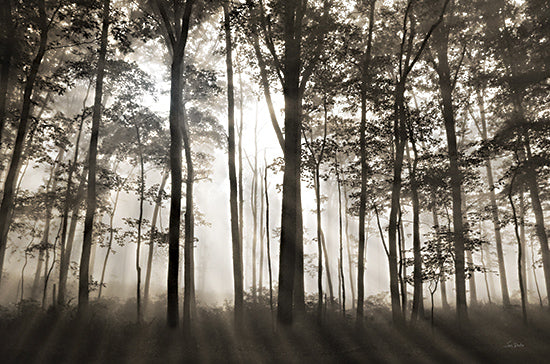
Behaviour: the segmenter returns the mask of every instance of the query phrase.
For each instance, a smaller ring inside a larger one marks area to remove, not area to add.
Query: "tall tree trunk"
[[[414,323],[419,317],[424,318],[423,297],[422,264],[420,232],[420,202],[418,192],[418,183],[416,178],[418,159],[418,154],[414,137],[411,125],[411,131],[409,134],[414,156],[414,160],[411,160],[409,149],[407,145],[407,157],[409,161],[409,174],[410,182],[413,217],[413,261],[414,265],[413,274],[413,287],[414,285],[411,319]]]
[[[224,16],[224,24],[226,43],[226,63],[228,83],[228,89],[227,93],[228,103],[228,165],[229,171],[230,193],[231,233],[232,240],[233,260],[234,290],[234,318],[236,327],[240,327],[243,322],[243,281],[241,243],[241,231],[242,225],[239,224],[240,215],[238,210],[237,181],[235,162],[235,135],[234,102],[233,70],[232,59],[232,41],[230,25],[230,17],[229,6],[227,2],[223,2]],[[241,146],[242,135],[239,130],[239,149]],[[242,108],[242,89],[241,87],[241,110]],[[239,179],[242,183],[242,174]],[[241,123],[242,121],[242,112],[241,114]],[[240,148],[239,153],[242,153]]]
[[[521,243],[521,247],[522,251],[520,256],[521,260],[520,266],[523,279],[523,282],[522,282],[526,292],[525,297],[525,302],[528,307],[528,296],[527,271],[527,250],[526,245],[527,243],[525,227],[525,209],[526,209],[524,197],[524,186],[522,185],[519,192],[519,226]]]
[[[258,121],[257,114],[256,112],[256,116],[254,128],[254,149],[255,147],[254,164],[252,170],[253,175],[252,180],[250,202],[251,211],[253,223],[252,236],[252,295],[255,302],[257,301],[257,237],[258,233],[257,218],[257,207],[258,209],[257,200],[258,177],[257,160],[257,127]]]
[[[238,246],[239,250],[234,250],[234,254],[238,254],[240,260],[241,286],[244,284],[243,269],[243,253],[244,231],[244,192],[243,169],[243,155],[242,140],[243,136],[244,120],[243,99],[244,97],[242,85],[242,77],[240,72],[239,75],[240,97],[239,103],[240,114],[238,132],[238,156],[239,160],[238,179],[238,215],[239,237],[239,244]],[[242,287],[239,291],[243,291]],[[234,259],[235,255],[233,255]]]
[[[326,270],[326,275],[329,292],[329,303],[331,307],[334,305],[334,293],[333,289],[332,276],[330,272],[330,267],[328,257],[328,253],[325,236],[322,230],[321,231],[321,237],[322,247],[324,255],[324,262]],[[326,298],[326,293],[325,296]]]
[[[266,226],[267,261],[268,265],[269,287],[269,294],[270,310],[273,315],[273,301],[272,268],[270,248],[270,236],[269,213],[269,197],[267,181],[267,173],[268,169],[266,164],[264,175],[264,185],[266,208],[266,223],[265,228]]]
[[[357,321],[359,324],[362,322],[364,306],[364,276],[365,224],[367,193],[367,185],[368,169],[367,162],[366,129],[367,95],[367,89],[369,86],[370,76],[369,78],[372,47],[372,38],[373,34],[375,6],[376,0],[370,1],[369,18],[369,25],[366,52],[361,69],[361,90],[360,94],[361,102],[360,144],[361,182],[359,213],[359,241],[358,252],[357,301]]]
[[[398,222],[398,215],[400,207],[400,197],[402,181],[401,177],[404,157],[404,148],[405,140],[403,124],[405,116],[404,93],[406,84],[402,81],[396,85],[395,96],[395,107],[394,136],[395,150],[391,200],[388,233],[389,268],[390,278],[390,291],[393,323],[399,324],[403,322],[399,291],[399,281],[397,256],[398,250],[397,238]]]
[[[524,249],[522,245],[522,241],[519,230],[519,224],[516,210],[515,205],[513,199],[513,192],[514,182],[516,175],[517,171],[514,171],[511,180],[508,193],[508,197],[513,214],[514,228],[515,233],[518,245],[518,276],[520,291],[522,310],[523,322],[527,325],[526,290],[524,283],[524,279],[522,265],[522,256]]]
[[[136,288],[137,310],[137,322],[141,323],[143,319],[143,313],[141,303],[141,266],[140,261],[142,228],[143,216],[143,207],[145,196],[144,197],[145,189],[145,173],[144,168],[143,149],[139,127],[136,123],[135,127],[138,149],[140,168],[140,184],[139,191],[140,197],[137,235],[136,258],[136,267],[137,283]]]
[[[143,302],[143,310],[144,314],[146,314],[149,301],[153,259],[155,244],[155,233],[158,219],[162,205],[162,198],[167,180],[169,175],[169,171],[165,171],[163,175],[157,196],[155,202],[155,206],[153,212],[151,223],[151,229],[147,261],[146,274],[144,289]]]
[[[96,171],[97,149],[102,108],[103,85],[105,69],[108,39],[109,23],[109,14],[110,0],[103,0],[102,28],[99,55],[96,78],[95,95],[92,119],[92,127],[88,159],[87,207],[84,228],[84,233],[82,251],[80,263],[78,306],[79,313],[84,314],[88,307],[89,297],[89,271],[90,255],[92,243],[93,225],[94,217],[97,203],[96,196]]]
[[[9,78],[13,52],[12,39],[11,39],[14,29],[12,15],[11,1],[4,1],[0,9],[0,18],[3,24],[0,36],[0,147],[2,144],[2,138],[4,131],[6,119],[6,115],[9,83]]]
[[[302,96],[300,90],[301,56],[301,24],[303,16],[303,4],[288,0],[283,3],[284,59],[284,85],[283,90],[285,102],[285,134],[283,192],[279,274],[278,317],[279,322],[284,325],[290,325],[293,320],[293,303],[296,271],[297,255],[302,238],[302,229],[300,193],[301,137],[301,128]]]
[[[440,288],[442,307],[445,310],[449,310],[450,308],[447,297],[446,289],[446,285],[445,272],[443,271],[444,263],[442,258],[441,247],[440,248],[441,241],[439,237],[439,228],[440,230],[439,220],[437,212],[435,192],[432,190],[432,214],[434,229],[438,237],[437,248],[437,253],[440,264],[439,284]]]
[[[315,178],[314,182],[316,201],[316,212],[317,234],[318,256],[318,273],[317,277],[318,295],[318,308],[317,312],[319,319],[322,317],[323,309],[323,278],[322,280],[323,272],[323,252],[322,245],[323,242],[321,226],[321,212],[320,191],[320,187],[319,168],[317,164],[316,166],[314,178]]]
[[[24,147],[32,105],[32,97],[39,70],[41,64],[47,49],[49,24],[45,8],[45,0],[39,0],[38,5],[40,31],[40,38],[37,52],[33,60],[26,80],[20,117],[16,138],[13,149],[11,161],[4,184],[2,201],[0,205],[0,282],[2,277],[4,258],[6,249],[8,233],[15,196],[14,192],[17,179],[19,174]]]
[[[348,206],[349,206],[348,201],[348,194],[347,189],[345,184],[344,186],[344,199],[345,207],[344,205],[345,227],[346,247],[346,251],[348,259],[348,265],[349,285],[351,292],[352,311],[356,312],[356,298],[354,284],[355,282],[353,274],[353,261],[350,244],[349,231]]]
[[[345,290],[345,283],[343,265],[343,228],[342,205],[342,196],[340,176],[338,168],[339,168],[338,163],[337,154],[335,154],[335,165],[337,180],[338,195],[339,219],[339,275],[339,279],[341,283],[341,297],[342,313],[345,318],[346,309],[345,304],[346,299]]]
[[[408,298],[406,281],[407,271],[405,263],[405,241],[404,226],[402,216],[402,211],[400,206],[398,225],[398,234],[399,256],[399,268],[398,273],[400,285],[401,297],[401,305],[403,316],[404,317],[406,316],[407,306],[408,308],[407,300]]]
[[[192,159],[191,144],[188,122],[184,111],[182,123],[182,134],[187,173],[185,182],[186,188],[184,228],[185,237],[184,246],[184,291],[183,316],[184,330],[189,334],[192,323],[192,316],[195,308],[194,269],[194,219],[193,202],[194,168]]]
[[[495,235],[495,240],[499,270],[499,278],[501,287],[503,306],[510,306],[510,301],[508,289],[506,273],[503,250],[502,246],[501,227],[499,216],[498,206],[496,201],[496,197],[494,181],[491,161],[488,157],[485,161],[485,165],[487,177],[487,182],[489,186],[489,193],[491,208],[491,215],[494,227]],[[484,142],[488,140],[488,135],[486,117],[483,95],[479,89],[476,92],[480,114],[482,138]]]
[[[461,191],[462,177],[459,168],[454,114],[452,94],[452,86],[451,73],[448,58],[448,47],[449,29],[445,24],[439,28],[438,37],[435,48],[438,62],[436,69],[439,79],[439,84],[442,101],[443,115],[447,139],[448,154],[450,163],[449,172],[451,180],[451,184],[453,207],[453,226],[455,266],[456,306],[458,320],[459,324],[468,319],[467,312],[465,274],[464,249],[464,229],[462,215],[462,200]]]
[[[259,269],[258,290],[260,295],[263,295],[263,282],[264,260],[264,238],[265,234],[264,225],[264,198],[263,200],[265,186],[264,186],[261,172],[260,170],[258,174],[260,189],[259,195],[260,203],[260,207],[259,214],[260,218],[259,227],[259,244],[260,248],[259,261]]]
[[[50,231],[54,202],[53,198],[56,190],[58,180],[56,176],[59,164],[63,160],[64,151],[61,149],[52,167],[49,179],[45,191],[46,196],[45,199],[45,225],[40,246],[39,260],[37,266],[37,268],[33,285],[32,294],[33,299],[38,298],[38,291],[43,281],[41,277],[42,262],[44,259],[44,253],[49,251]],[[46,260],[44,279],[47,273],[48,265]]]
[[[76,226],[79,219],[80,206],[85,195],[85,185],[86,187],[85,179],[86,169],[83,169],[80,184],[74,198],[72,198],[70,204],[72,205],[71,220],[63,252],[60,259],[59,280],[58,305],[60,306],[65,305],[66,293],[66,288],[71,255],[76,230]],[[68,219],[68,210],[66,215]],[[63,234],[63,227],[62,229],[62,236]],[[66,227],[66,221],[64,223]]]
[[[62,307],[65,303],[66,287],[66,283],[70,254],[67,258],[66,250],[67,238],[67,228],[70,208],[72,203],[78,204],[76,201],[77,197],[75,194],[74,199],[71,199],[73,180],[73,176],[76,171],[78,159],[80,142],[84,123],[86,116],[86,105],[92,83],[90,80],[83,103],[83,107],[74,147],[74,155],[71,163],[69,167],[65,196],[63,204],[62,227],[60,246],[59,280],[58,285],[57,305]]]
[[[469,285],[470,303],[471,306],[476,306],[478,302],[477,301],[477,292],[475,276],[475,264],[473,258],[473,254],[471,250],[467,250],[466,255],[467,263],[471,272],[468,281]]]

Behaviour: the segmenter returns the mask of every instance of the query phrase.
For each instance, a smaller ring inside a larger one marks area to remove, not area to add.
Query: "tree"
[[[223,2],[224,20],[224,25],[226,45],[226,63],[228,83],[227,95],[228,103],[228,161],[230,189],[231,238],[232,236],[234,287],[234,307],[235,323],[239,328],[242,324],[243,318],[243,283],[242,260],[241,233],[239,223],[239,216],[237,196],[237,180],[235,164],[235,136],[234,103],[233,69],[232,58],[232,47],[231,24],[229,3]]]
[[[110,6],[110,0],[103,0],[102,26],[99,55],[97,70],[93,111],[92,118],[92,131],[90,141],[88,160],[87,199],[87,207],[84,225],[84,233],[79,275],[79,288],[78,303],[79,313],[85,314],[88,308],[89,296],[89,270],[94,218],[97,204],[96,197],[96,168],[97,150],[102,109],[103,87],[108,41]]]
[[[183,140],[185,140],[186,147],[185,153],[188,166],[187,170],[185,230],[185,257],[186,267],[185,271],[184,320],[187,328],[190,318],[190,285],[191,281],[190,258],[193,242],[192,223],[192,195],[193,173],[187,125],[184,121],[182,100],[183,96],[183,63],[193,7],[195,0],[188,0],[182,5],[178,0],[173,7],[165,0],[151,0],[151,5],[158,20],[162,25],[163,36],[171,55],[171,64],[170,113],[169,117],[170,129],[170,162],[171,184],[171,198],[169,228],[169,245],[167,317],[168,325],[172,327],[177,327],[179,322],[178,299],[178,280],[179,246],[181,203],[182,169],[181,153]]]

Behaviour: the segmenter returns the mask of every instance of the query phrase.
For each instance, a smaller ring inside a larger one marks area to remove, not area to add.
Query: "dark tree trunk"
[[[524,250],[519,230],[519,224],[516,210],[515,205],[513,199],[513,192],[514,182],[516,175],[516,171],[514,171],[511,180],[509,188],[508,197],[513,214],[514,226],[515,235],[517,240],[518,246],[518,277],[520,289],[521,302],[522,308],[522,315],[524,324],[527,324],[527,310],[526,293],[526,289],[524,285],[524,279],[522,265],[523,260],[522,257]]]
[[[447,139],[448,154],[450,163],[449,172],[451,180],[451,184],[453,207],[453,228],[455,263],[455,274],[457,318],[460,323],[467,320],[466,287],[465,282],[464,239],[464,231],[462,215],[462,200],[461,191],[462,177],[459,168],[458,155],[452,94],[452,86],[451,73],[448,60],[448,46],[449,30],[446,25],[442,25],[439,31],[435,49],[438,62],[436,71],[439,77],[439,84],[442,101],[443,115]]]
[[[169,224],[169,254],[167,284],[167,320],[168,326],[174,328],[178,326],[179,318],[178,296],[179,250],[179,244],[181,209],[182,165],[182,138],[185,145],[185,149],[188,168],[186,199],[186,208],[192,201],[192,192],[193,176],[191,156],[186,122],[184,118],[183,101],[183,67],[184,57],[194,0],[187,0],[182,13],[177,5],[173,10],[175,29],[167,18],[167,9],[165,4],[158,1],[154,1],[162,19],[163,24],[169,46],[172,52],[170,102],[169,122],[170,126],[170,162],[171,184],[171,198]],[[191,259],[193,237],[192,226],[192,207],[186,210],[184,228],[186,236],[185,247],[186,269],[184,301],[184,320],[186,324],[186,328],[190,328],[190,303],[188,299],[192,288],[190,284],[190,275]]]
[[[12,16],[11,1],[4,1],[0,9],[0,18],[3,24],[0,36],[0,147],[2,144],[2,138],[5,126],[9,83],[9,78],[11,67],[13,48],[12,44],[13,24]]]
[[[143,207],[145,196],[144,197],[145,189],[145,175],[144,166],[143,151],[139,126],[135,125],[140,167],[140,182],[139,191],[140,197],[137,235],[136,258],[136,267],[137,283],[136,287],[137,311],[137,322],[141,323],[143,319],[143,313],[141,303],[141,266],[140,262],[142,226],[143,218]]]
[[[413,274],[413,287],[414,285],[411,319],[414,323],[419,318],[424,318],[423,297],[422,264],[420,232],[420,203],[418,191],[418,183],[416,178],[418,159],[418,154],[414,137],[410,132],[410,138],[413,151],[414,159],[411,163],[408,148],[407,151],[407,155],[410,165],[410,172],[409,176],[410,180],[411,195],[413,215],[413,261],[414,265]]]
[[[40,18],[40,38],[37,52],[32,62],[25,85],[21,113],[16,138],[13,149],[11,161],[4,184],[2,201],[0,205],[0,282],[2,277],[4,258],[6,249],[7,239],[15,196],[15,186],[20,169],[28,126],[32,105],[32,97],[39,70],[41,64],[47,49],[49,26],[45,8],[45,0],[38,1],[38,10]]]
[[[395,148],[394,165],[392,186],[391,203],[388,232],[389,269],[390,275],[390,291],[392,310],[392,316],[394,323],[402,323],[403,319],[400,300],[399,289],[398,264],[397,258],[398,248],[397,239],[398,217],[402,179],[401,178],[404,155],[404,132],[401,120],[405,117],[404,104],[404,97],[405,85],[401,82],[396,86],[395,97],[395,107],[394,138]]]
[[[185,238],[184,245],[184,291],[183,314],[183,320],[184,330],[189,334],[192,323],[192,314],[195,308],[194,267],[194,222],[193,199],[194,171],[191,148],[191,143],[188,123],[184,110],[182,124],[182,135],[187,172],[185,184],[186,185],[185,206],[184,231]]]
[[[369,26],[367,44],[365,56],[361,70],[361,91],[360,95],[361,101],[360,145],[361,181],[359,213],[359,241],[358,252],[357,301],[357,322],[362,323],[364,304],[364,273],[365,231],[366,201],[367,203],[367,161],[366,128],[367,96],[367,90],[370,79],[369,75],[371,58],[375,6],[376,0],[370,1],[369,18]]]
[[[303,16],[302,2],[297,2],[286,0],[283,5],[284,46],[285,50],[284,61],[284,85],[283,90],[285,102],[285,134],[283,192],[281,231],[278,308],[278,321],[284,325],[290,325],[293,320],[293,301],[295,284],[297,253],[297,247],[300,243],[302,234],[301,227],[300,180],[301,148],[301,94],[300,90],[301,50],[301,24]]]
[[[82,171],[81,180],[77,191],[74,197],[70,201],[70,205],[72,205],[71,218],[71,222],[69,226],[66,240],[64,245],[62,245],[62,253],[60,258],[59,279],[58,305],[61,306],[65,305],[66,293],[66,288],[71,255],[76,229],[76,227],[79,217],[80,206],[85,195],[85,177],[86,169]],[[69,212],[68,209],[64,217],[68,218]],[[62,227],[62,237],[61,244],[63,244],[63,229]],[[62,222],[64,223],[66,230],[67,221]]]
[[[93,224],[97,202],[96,197],[96,170],[97,150],[102,109],[103,84],[104,78],[108,40],[109,22],[109,14],[110,0],[103,0],[102,29],[96,79],[95,96],[92,119],[92,127],[88,159],[87,210],[84,225],[84,234],[81,258],[80,262],[79,283],[78,308],[80,314],[84,314],[88,309],[89,295],[89,269],[91,248],[92,244]]]
[[[264,185],[266,209],[266,241],[268,270],[269,282],[269,294],[270,310],[273,315],[273,301],[272,268],[270,246],[270,236],[269,213],[269,198],[267,180],[267,173],[268,169],[266,164],[264,175]]]
[[[226,44],[226,61],[228,84],[228,90],[227,94],[228,102],[228,160],[230,191],[231,234],[232,239],[233,259],[234,289],[234,317],[236,326],[241,327],[243,320],[243,281],[241,243],[241,234],[239,222],[239,218],[237,188],[237,181],[235,161],[235,135],[234,102],[233,70],[232,59],[232,39],[231,35],[229,5],[225,2],[223,3],[224,13],[224,20]]]
[[[316,211],[317,233],[318,262],[317,287],[318,285],[318,307],[317,312],[319,319],[322,317],[323,309],[323,279],[322,281],[323,273],[323,242],[321,226],[320,185],[319,170],[318,166],[316,166],[314,179],[316,202]]]

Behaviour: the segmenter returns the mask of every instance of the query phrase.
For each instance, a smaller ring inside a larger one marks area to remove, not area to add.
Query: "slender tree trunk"
[[[345,287],[345,283],[343,265],[343,228],[342,205],[342,197],[341,184],[340,177],[338,169],[338,161],[336,153],[335,156],[335,160],[337,179],[338,195],[339,217],[339,279],[341,283],[341,297],[342,313],[345,318],[346,305],[345,304],[346,300]]]
[[[238,213],[239,235],[239,251],[234,250],[234,254],[238,253],[240,261],[241,281],[241,287],[244,283],[243,270],[243,253],[244,231],[244,192],[243,169],[243,155],[242,140],[243,136],[244,120],[243,99],[244,97],[242,85],[242,77],[240,72],[239,74],[240,96],[240,114],[238,132],[238,156],[239,160],[238,179]],[[238,267],[234,266],[234,270]],[[235,255],[233,255],[234,259]]]
[[[44,260],[44,254],[46,251],[49,258],[50,240],[50,231],[54,202],[53,200],[57,185],[58,180],[56,176],[59,164],[63,158],[64,152],[61,148],[57,157],[51,170],[50,176],[45,191],[46,195],[45,200],[45,226],[40,246],[39,263],[37,264],[37,268],[33,285],[32,296],[35,300],[38,296],[38,292],[39,288],[45,280],[48,271],[47,270],[49,266],[47,259],[44,267],[44,281],[41,276],[42,261]]]
[[[326,270],[326,276],[328,285],[329,293],[329,303],[331,307],[334,305],[334,293],[332,280],[332,276],[330,272],[330,267],[328,257],[328,253],[325,236],[323,231],[321,229],[321,237],[322,247],[325,259],[324,262]],[[325,296],[326,298],[326,293]]]
[[[414,160],[411,163],[411,160],[408,146],[407,147],[407,157],[409,160],[409,174],[410,182],[413,217],[413,254],[414,258],[413,283],[414,286],[411,319],[414,323],[419,317],[424,318],[423,305],[423,293],[422,270],[421,242],[420,239],[420,202],[418,192],[418,183],[416,177],[418,159],[418,155],[414,138],[411,131],[410,136],[414,156]]]
[[[269,294],[270,310],[273,315],[273,295],[272,272],[272,266],[270,248],[270,236],[269,213],[269,197],[267,181],[267,173],[268,169],[266,164],[264,176],[264,185],[266,208],[266,225],[267,261],[268,265],[269,285]]]
[[[398,222],[398,216],[402,181],[401,177],[404,157],[404,146],[405,142],[403,126],[403,120],[405,116],[404,105],[404,97],[405,85],[403,81],[397,84],[395,92],[395,107],[394,136],[395,150],[391,200],[388,233],[388,242],[390,283],[390,291],[393,323],[401,324],[404,319],[402,314],[399,291],[399,281],[397,256],[398,250],[397,238]]]
[[[319,319],[322,317],[323,309],[323,278],[322,280],[323,272],[323,255],[322,242],[323,244],[321,225],[321,217],[320,186],[319,169],[317,164],[314,173],[315,182],[316,208],[317,237],[318,253],[318,274],[317,278],[318,294],[318,308],[317,312]]]
[[[78,306],[79,313],[83,314],[88,310],[89,294],[89,271],[90,255],[92,243],[93,225],[94,217],[97,203],[96,198],[96,169],[97,149],[102,109],[103,84],[105,70],[109,25],[109,14],[110,0],[104,0],[103,3],[102,27],[99,56],[96,79],[95,96],[92,120],[92,130],[90,142],[88,161],[88,176],[87,199],[87,206],[84,229],[84,234],[81,258],[80,262]]]
[[[491,215],[494,227],[495,235],[495,241],[499,270],[499,276],[501,287],[503,306],[509,306],[510,304],[505,265],[502,244],[501,229],[501,225],[496,197],[493,174],[492,165],[490,160],[488,157],[485,161],[485,165],[487,177],[487,182],[489,186],[489,193],[491,208]],[[479,89],[477,91],[477,97],[480,110],[480,114],[482,137],[483,141],[488,141],[488,135],[485,109],[483,96]]]
[[[366,200],[367,202],[367,166],[366,125],[367,97],[367,89],[369,86],[370,77],[369,76],[370,68],[375,6],[376,0],[370,1],[369,18],[369,26],[367,44],[365,56],[361,69],[361,91],[360,95],[361,101],[360,145],[361,175],[360,206],[359,204],[359,236],[357,290],[358,294],[357,309],[357,321],[359,325],[362,321],[364,306],[364,270],[365,232]]]
[[[449,30],[446,25],[442,25],[439,29],[436,50],[438,63],[437,68],[443,110],[443,114],[447,140],[448,153],[450,165],[449,172],[451,180],[451,184],[453,207],[453,227],[454,243],[455,265],[456,304],[458,322],[460,324],[468,319],[467,312],[465,274],[464,249],[464,230],[462,216],[461,190],[462,178],[459,168],[454,115],[452,92],[452,82],[448,59],[448,46]]]
[[[65,305],[66,294],[66,288],[71,255],[76,230],[76,226],[79,219],[80,206],[85,195],[85,187],[86,185],[85,180],[86,168],[82,173],[80,184],[74,198],[70,201],[73,206],[71,214],[71,222],[68,231],[68,233],[63,253],[60,261],[59,282],[58,305],[60,306]],[[68,217],[68,211],[66,216]],[[62,234],[63,236],[63,229]]]
[[[514,182],[516,175],[516,171],[514,171],[511,180],[508,193],[508,198],[512,209],[514,225],[514,229],[518,245],[518,277],[520,289],[521,300],[523,321],[527,326],[526,291],[524,284],[524,279],[522,265],[522,255],[524,250],[522,244],[522,242],[519,230],[519,224],[516,210],[515,205],[513,199],[513,192]]]
[[[527,307],[528,305],[529,299],[527,279],[527,252],[526,243],[527,245],[525,226],[525,209],[526,209],[524,197],[524,186],[521,186],[519,193],[519,225],[521,244],[522,251],[521,254],[521,271],[523,279],[523,285],[525,289],[525,300]]]
[[[169,175],[169,171],[165,171],[163,175],[155,203],[151,223],[151,229],[147,261],[146,274],[144,289],[143,302],[143,313],[146,314],[149,301],[153,259],[155,244],[155,233],[158,219],[162,205],[162,198],[167,180]]]
[[[345,204],[344,208],[345,214],[345,227],[346,247],[346,251],[348,259],[348,267],[349,281],[349,285],[351,292],[352,311],[356,313],[356,303],[355,286],[355,282],[353,274],[353,260],[351,250],[349,234],[349,223],[348,214],[347,210],[349,205],[348,202],[348,194],[347,189],[345,184],[344,186],[344,200]]]
[[[398,273],[400,285],[401,295],[401,305],[403,316],[404,317],[406,316],[407,306],[408,308],[407,301],[408,297],[407,293],[406,276],[407,275],[405,261],[405,238],[403,222],[402,217],[401,207],[399,212],[398,229],[399,260],[399,269]]]
[[[186,164],[187,174],[185,183],[186,187],[184,230],[185,234],[184,251],[184,291],[183,314],[184,330],[189,334],[192,322],[192,313],[195,309],[194,269],[194,222],[193,199],[194,169],[191,150],[191,143],[188,122],[184,111],[182,126],[182,134]]]
[[[76,172],[78,159],[80,142],[85,118],[86,118],[86,104],[91,86],[92,82],[90,80],[83,103],[83,107],[75,143],[73,160],[69,168],[63,208],[62,223],[62,228],[60,244],[60,253],[59,276],[57,303],[59,307],[65,305],[66,285],[67,276],[70,254],[67,258],[66,250],[67,238],[67,228],[70,208],[72,203],[79,204],[76,202],[77,196],[71,199],[73,180],[73,174]]]
[[[143,207],[145,196],[144,197],[145,189],[145,174],[144,167],[143,150],[139,126],[135,125],[137,143],[138,145],[138,151],[140,163],[140,184],[139,191],[140,195],[139,210],[136,253],[136,267],[137,283],[136,287],[137,309],[137,322],[141,323],[143,319],[143,313],[141,303],[141,263],[140,265],[141,247],[142,224],[143,220]]]
[[[258,174],[260,187],[259,200],[260,198],[260,207],[259,214],[260,218],[259,227],[259,239],[260,237],[259,243],[260,247],[259,264],[259,271],[258,290],[260,295],[263,295],[263,281],[264,259],[264,238],[265,234],[264,225],[264,201],[263,197],[264,193],[264,188],[263,179],[260,171]]]
[[[251,189],[250,204],[253,223],[252,238],[252,295],[255,302],[257,301],[257,242],[258,228],[257,219],[258,215],[257,211],[258,207],[257,200],[258,176],[257,161],[257,112],[256,117],[254,128],[254,144],[255,150],[254,163],[252,171],[253,175]]]
[[[4,184],[2,201],[0,205],[0,282],[2,277],[4,258],[6,249],[8,232],[11,221],[11,212],[13,207],[15,196],[14,191],[22,160],[24,147],[32,105],[32,97],[39,70],[41,64],[47,49],[49,26],[45,8],[45,0],[38,1],[38,7],[40,27],[40,38],[37,52],[31,64],[25,85],[21,113],[16,138],[13,149],[11,161]]]
[[[231,35],[229,5],[225,2],[223,3],[224,13],[224,23],[226,42],[226,62],[228,82],[228,90],[227,94],[228,100],[228,161],[230,188],[230,202],[232,245],[233,255],[234,295],[234,317],[236,326],[239,327],[243,324],[243,281],[241,243],[241,231],[242,225],[238,224],[241,216],[238,211],[237,180],[235,164],[235,136],[234,103],[233,68],[232,61],[232,39]],[[242,148],[241,143],[242,135],[240,129],[239,134],[239,154],[242,158],[241,152]],[[239,180],[242,184],[242,165],[241,167]],[[241,111],[242,109],[242,89],[241,87]],[[241,125],[242,123],[242,111],[241,113]]]
[[[483,277],[484,275],[484,280],[489,304],[492,304],[491,293],[488,276],[488,268],[485,261],[484,256],[484,249],[486,249],[482,246],[480,250],[481,260],[482,266],[484,270]]]
[[[473,255],[471,250],[467,250],[466,255],[467,263],[470,269],[471,273],[471,274],[468,280],[469,286],[470,300],[470,304],[471,306],[475,306],[478,304],[477,299],[477,293],[475,275],[475,264],[473,259]]]

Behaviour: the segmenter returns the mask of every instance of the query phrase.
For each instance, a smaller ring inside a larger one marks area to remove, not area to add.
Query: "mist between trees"
[[[3,0],[0,5],[0,184],[0,303],[14,312],[47,311],[89,319],[100,305],[123,307],[129,319],[141,325],[158,319],[190,338],[203,322],[207,307],[224,310],[236,332],[246,331],[252,317],[263,311],[267,326],[279,332],[305,325],[311,318],[322,327],[329,322],[365,330],[380,320],[395,328],[436,327],[438,320],[469,331],[480,312],[513,312],[525,329],[549,313],[550,257],[546,224],[548,219],[550,6],[545,0],[460,1],[382,0],[245,0],[238,1],[166,0]]]

